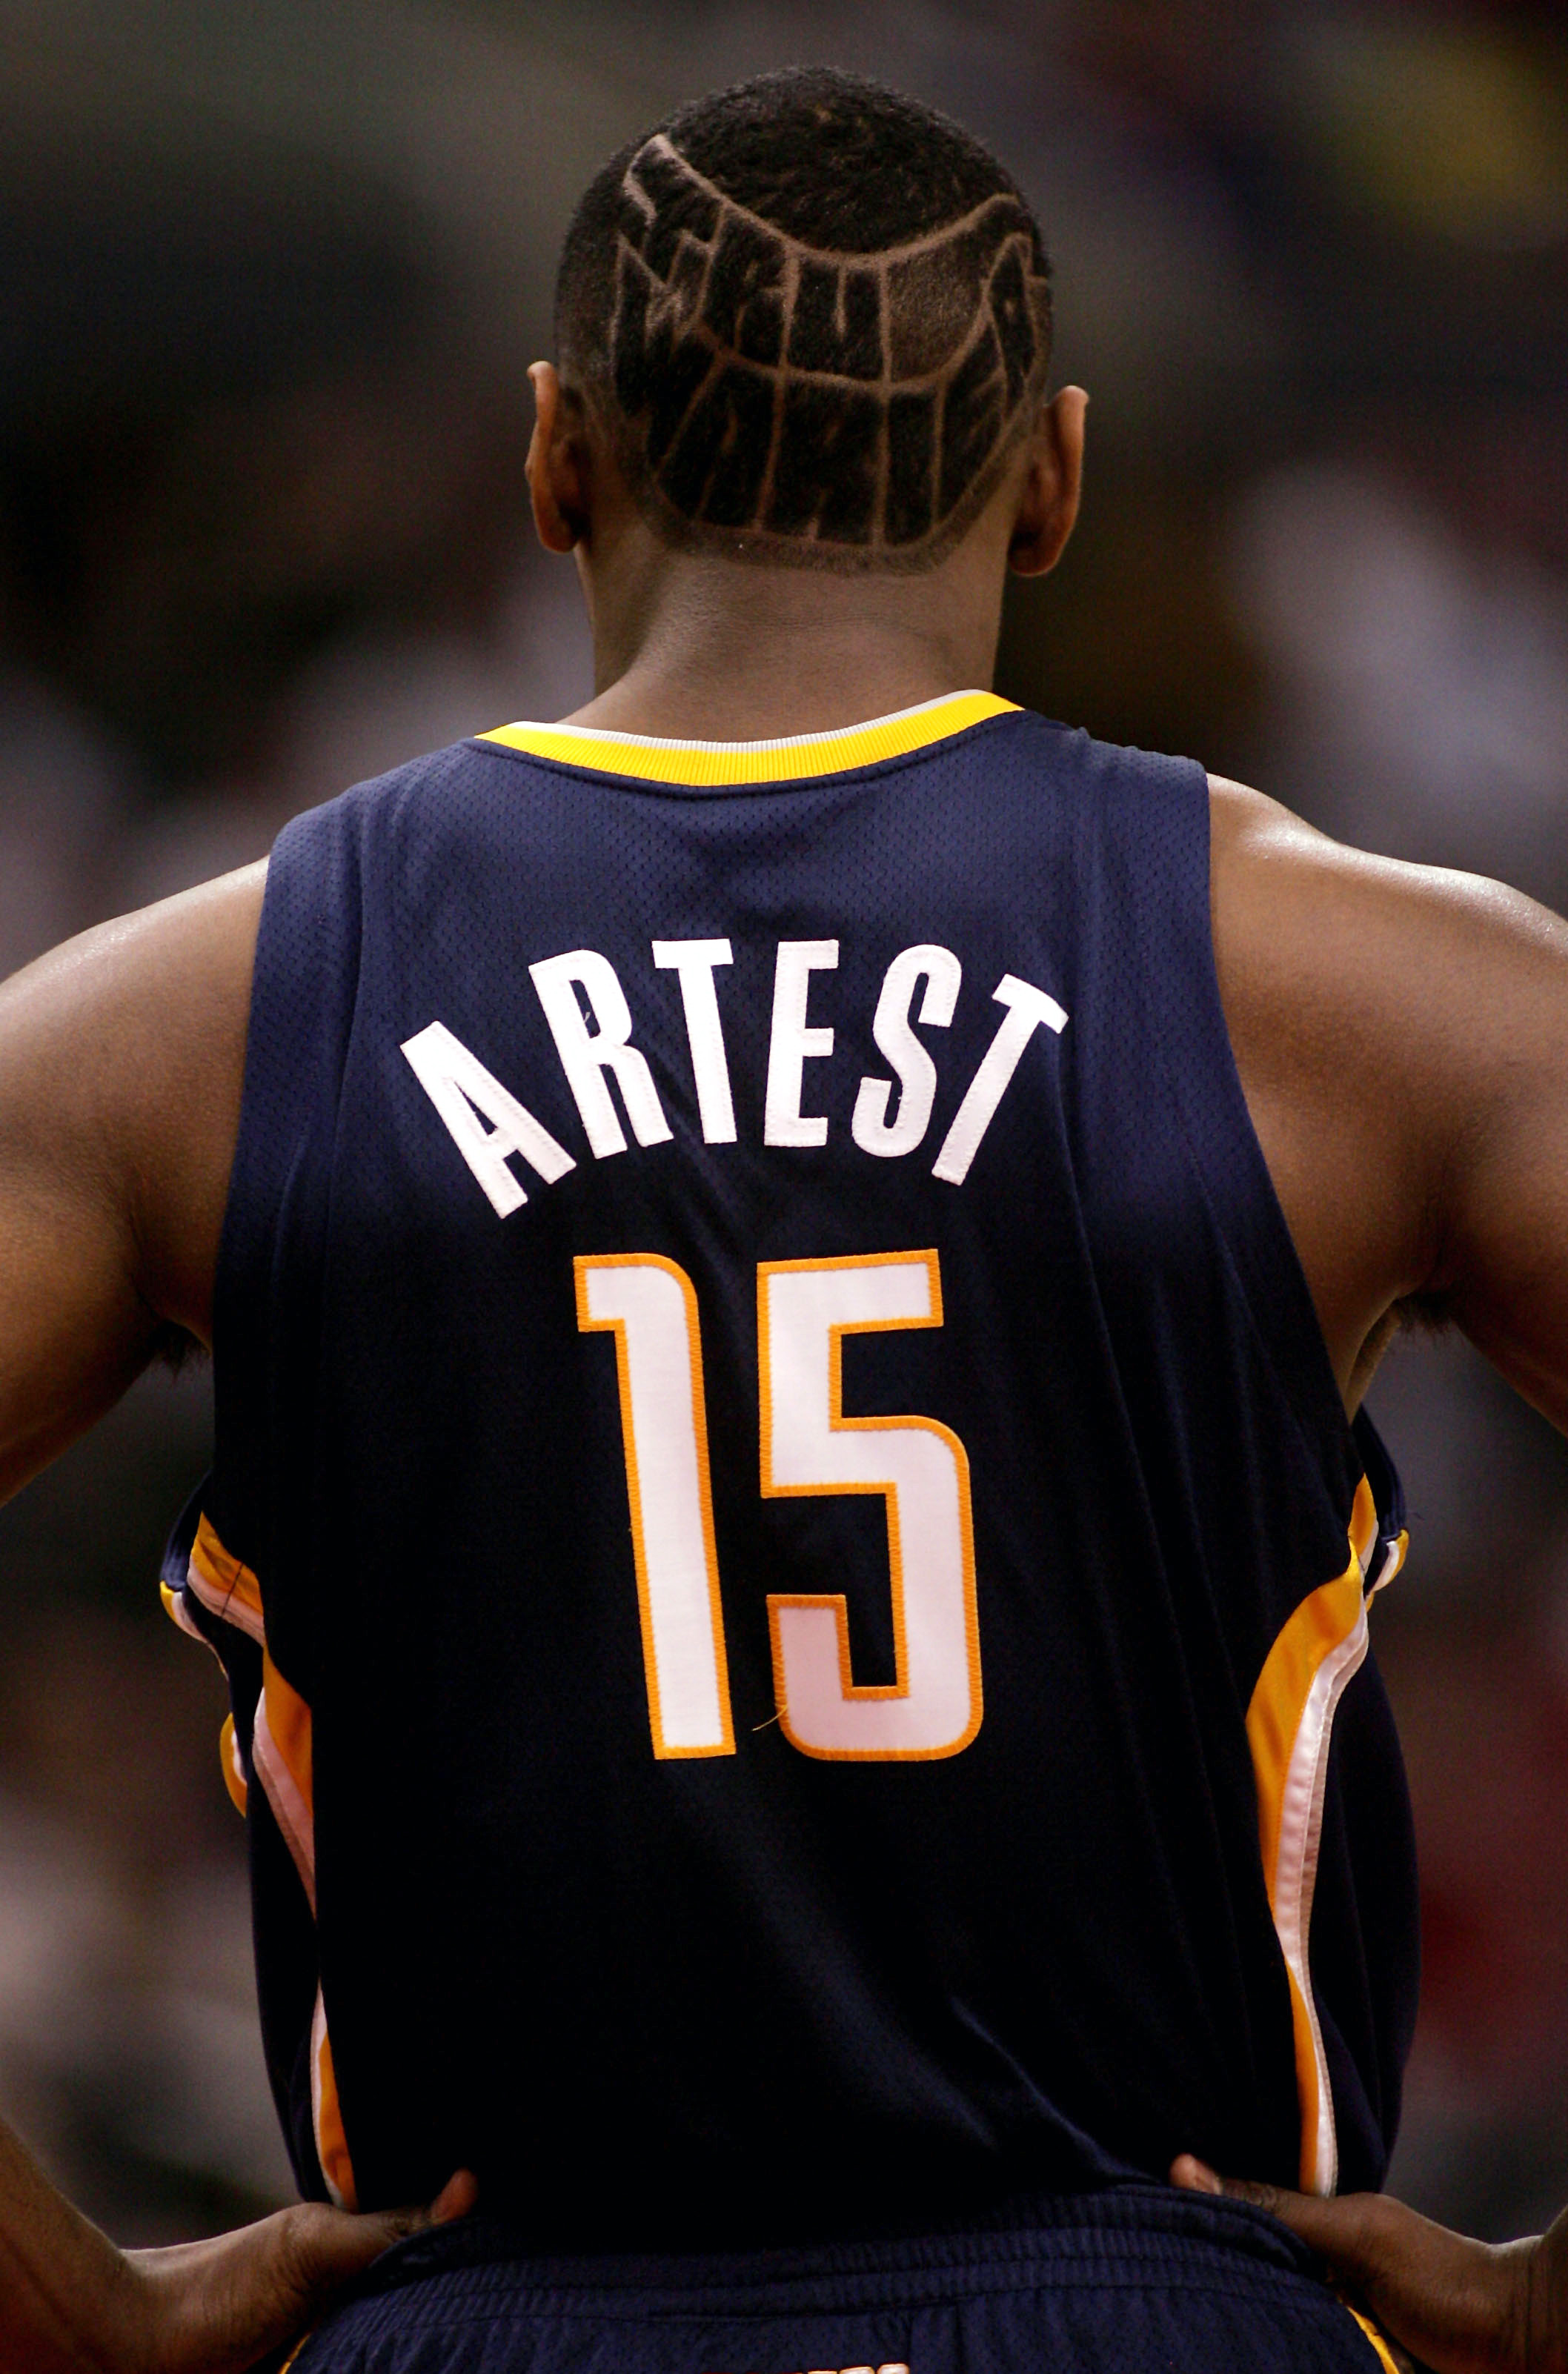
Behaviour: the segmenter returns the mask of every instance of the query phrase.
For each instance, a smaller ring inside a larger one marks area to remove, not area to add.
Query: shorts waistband
[[[515,2227],[480,2217],[412,2237],[378,2260],[363,2289],[380,2294],[438,2277],[469,2275],[457,2288],[506,2297],[521,2307],[614,2316],[621,2300],[629,2313],[785,2313],[908,2303],[965,2293],[1085,2282],[1232,2281],[1242,2288],[1316,2276],[1319,2262],[1276,2220],[1246,2204],[1150,2185],[1123,2185],[1101,2192],[1044,2198],[1014,2207],[1006,2223],[991,2218],[959,2229],[887,2240],[737,2251],[540,2256],[529,2252]]]

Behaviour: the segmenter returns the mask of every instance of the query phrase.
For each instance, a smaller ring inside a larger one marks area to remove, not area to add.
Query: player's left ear
[[[587,523],[584,458],[579,427],[578,407],[563,390],[555,365],[536,361],[527,371],[535,396],[536,415],[525,464],[536,532],[546,549],[562,555],[572,552],[583,538]]]
[[[1008,552],[1008,568],[1021,576],[1043,575],[1055,566],[1073,529],[1079,510],[1088,396],[1081,388],[1068,385],[1043,408],[1028,441],[1025,469]]]

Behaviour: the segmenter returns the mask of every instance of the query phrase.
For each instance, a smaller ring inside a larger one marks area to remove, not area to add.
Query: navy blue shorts
[[[1041,2205],[1028,2225],[913,2240],[701,2258],[547,2260],[498,2256],[495,2230],[450,2228],[399,2247],[377,2263],[373,2290],[337,2311],[296,2356],[290,2374],[1387,2374],[1393,2362],[1315,2272],[1308,2253],[1275,2221],[1241,2205],[1139,2186]]]

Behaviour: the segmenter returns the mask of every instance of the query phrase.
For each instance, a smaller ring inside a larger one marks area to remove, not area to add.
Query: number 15
[[[968,1458],[958,1437],[936,1420],[918,1416],[844,1417],[842,1409],[842,1345],[844,1334],[942,1325],[938,1254],[928,1252],[759,1264],[760,1488],[764,1498],[879,1494],[886,1501],[896,1681],[856,1686],[851,1671],[846,1600],[842,1594],[775,1593],[767,1600],[780,1725],[794,1746],[812,1757],[849,1760],[932,1759],[958,1754],[975,1737],[983,1714]],[[711,1497],[699,1313],[693,1284],[678,1265],[655,1254],[579,1257],[574,1263],[579,1328],[614,1334],[653,1750],[660,1759],[735,1753]]]

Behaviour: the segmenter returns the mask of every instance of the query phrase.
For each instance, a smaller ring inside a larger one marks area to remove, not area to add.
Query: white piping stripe
[[[1403,1533],[1386,1544],[1385,1556],[1375,1580],[1368,1588],[1365,1596],[1369,1600],[1393,1581],[1402,1569],[1407,1548],[1407,1536]]]
[[[257,1702],[252,1739],[252,1761],[304,1886],[313,1919],[316,1910],[312,1815],[287,1767],[269,1727],[265,1695]]]
[[[196,1625],[185,1605],[182,1590],[171,1589],[169,1604],[174,1623],[188,1635],[211,1651],[213,1645]]]
[[[322,2060],[326,2042],[326,2024],[323,1992],[319,1984],[312,2015],[309,2052],[312,2131],[323,2177],[334,2205],[341,2209],[348,2205],[340,2188],[335,2183],[328,2168],[322,2133]]]

